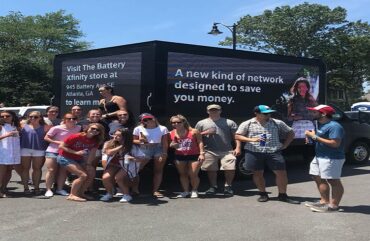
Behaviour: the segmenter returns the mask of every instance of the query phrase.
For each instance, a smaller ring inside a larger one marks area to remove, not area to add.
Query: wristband
[[[205,154],[204,150],[203,152],[200,152],[200,155],[204,155]]]
[[[318,136],[317,135],[313,135],[315,136],[312,136],[312,139],[315,141],[317,141]]]

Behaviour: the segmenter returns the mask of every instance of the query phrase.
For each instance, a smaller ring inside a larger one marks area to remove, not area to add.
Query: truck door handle
[[[146,103],[148,108],[149,108],[150,111],[152,108],[152,106],[150,104],[150,99],[152,96],[152,92],[150,92],[150,93],[147,97],[147,103]]]

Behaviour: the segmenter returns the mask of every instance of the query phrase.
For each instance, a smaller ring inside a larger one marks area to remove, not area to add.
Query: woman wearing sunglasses
[[[20,125],[19,120],[16,115],[13,111],[2,111],[0,114],[1,121],[0,128],[0,198],[6,197],[6,187],[10,180],[12,171],[14,165],[20,164],[20,144],[19,135]]]
[[[170,136],[171,140],[170,147],[175,149],[175,163],[178,170],[180,176],[180,180],[183,190],[177,197],[180,198],[187,198],[185,197],[197,198],[198,194],[197,190],[199,185],[199,179],[198,175],[201,165],[204,160],[204,147],[201,134],[195,129],[191,128],[187,120],[184,116],[180,115],[175,115],[170,118],[170,121],[174,129],[170,132]],[[191,192],[189,192],[189,184],[191,184]]]
[[[56,194],[64,196],[68,196],[68,194],[63,188],[64,183],[66,178],[66,168],[59,168],[56,160],[58,155],[58,148],[62,141],[71,135],[80,132],[81,127],[76,125],[77,117],[71,113],[66,113],[63,118],[63,124],[52,127],[47,133],[44,139],[50,144],[46,150],[46,162],[47,171],[45,179],[46,190],[45,197],[51,197],[54,195],[51,189],[54,182],[56,181],[57,186],[56,190]]]
[[[103,153],[107,155],[107,162],[102,179],[103,179],[103,183],[107,193],[99,200],[104,201],[110,201],[113,197],[113,185],[115,179],[123,195],[120,202],[129,202],[133,199],[130,194],[130,186],[133,193],[138,193],[138,175],[141,162],[145,161],[145,156],[138,146],[133,144],[133,135],[131,130],[127,128],[115,130],[113,135],[113,139],[105,143],[103,149]]]
[[[158,191],[163,177],[163,169],[166,162],[167,157],[168,145],[168,129],[164,126],[160,125],[154,116],[148,113],[144,113],[139,116],[140,121],[140,125],[135,128],[133,132],[134,138],[134,143],[140,145],[140,149],[144,152],[147,162],[151,159],[155,160],[154,161],[153,190],[153,196],[157,198],[162,198],[163,194]]]
[[[21,163],[19,172],[21,176],[22,181],[24,188],[24,193],[28,195],[31,194],[28,184],[29,178],[29,174],[32,164],[32,180],[34,188],[34,194],[38,195],[42,194],[39,188],[42,172],[42,168],[44,164],[45,158],[45,151],[47,147],[47,144],[44,140],[45,135],[51,127],[51,126],[45,124],[44,119],[39,111],[33,111],[29,113],[26,123],[22,127],[20,134],[21,158]]]
[[[67,200],[83,202],[91,198],[87,196],[86,197],[85,192],[91,181],[92,180],[88,173],[89,166],[91,166],[96,154],[97,149],[104,140],[104,127],[97,123],[90,124],[85,132],[73,134],[63,140],[59,146],[59,154],[57,158],[58,164],[66,168],[68,172],[75,174],[78,178],[73,181],[72,184],[71,191],[67,199]]]

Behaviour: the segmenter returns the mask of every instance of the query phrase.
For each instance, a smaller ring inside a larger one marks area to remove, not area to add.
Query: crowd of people
[[[111,202],[118,189],[121,193],[120,202],[129,202],[139,194],[140,172],[149,162],[153,163],[152,195],[156,198],[164,197],[160,189],[169,148],[174,149],[174,162],[177,168],[182,189],[177,198],[198,198],[199,170],[207,171],[209,187],[205,192],[206,195],[213,195],[220,191],[227,196],[233,196],[234,192],[232,185],[235,176],[236,160],[241,153],[244,142],[245,168],[253,172],[253,180],[259,191],[258,202],[267,202],[269,197],[265,187],[264,174],[265,165],[276,175],[276,182],[278,190],[278,200],[293,204],[300,204],[287,195],[288,181],[284,158],[281,151],[289,146],[295,135],[293,129],[281,120],[271,118],[272,109],[265,105],[258,105],[253,109],[254,117],[238,125],[233,121],[221,116],[222,110],[221,105],[209,104],[206,109],[208,117],[199,122],[192,128],[184,115],[179,114],[168,118],[172,126],[171,131],[159,123],[154,114],[144,113],[139,116],[139,120],[136,124],[131,112],[127,108],[126,100],[122,97],[114,95],[111,87],[107,86],[98,89],[102,96],[99,108],[89,110],[86,118],[82,118],[82,110],[80,106],[74,106],[58,120],[59,108],[51,105],[46,111],[46,117],[37,111],[30,112],[25,120],[20,121],[14,112],[5,110],[0,112],[0,197],[7,197],[7,188],[13,169],[20,175],[25,195],[43,195],[49,199],[55,194],[66,196],[67,200],[82,202],[95,198],[88,193],[92,186],[99,161],[104,169],[102,180],[106,193],[98,199]],[[306,203],[312,210],[317,212],[336,211],[343,193],[343,187],[340,181],[341,169],[344,162],[343,143],[344,132],[342,127],[331,118],[335,111],[329,106],[312,103],[310,96],[305,99],[310,103],[306,108],[310,111],[309,118],[318,121],[318,128],[309,127],[303,131],[305,138],[315,141],[317,154],[311,164],[310,172],[318,186],[321,197],[318,203]],[[40,183],[43,165],[46,165],[45,192],[40,191]],[[225,176],[224,186],[219,189],[217,180],[218,170],[222,170]],[[302,119],[299,113],[292,107],[289,114],[295,122]],[[299,93],[308,84],[303,80],[297,80],[296,84]],[[65,188],[67,181],[71,181],[70,191]],[[306,95],[302,94],[302,106]],[[33,188],[29,189],[31,179]],[[75,178],[70,180],[71,173]]]

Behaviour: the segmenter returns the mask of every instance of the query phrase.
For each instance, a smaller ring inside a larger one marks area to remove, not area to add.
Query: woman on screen
[[[300,77],[295,82],[291,88],[290,91],[293,96],[288,103],[288,120],[293,121],[292,127],[295,132],[295,138],[305,138],[304,132],[307,130],[313,130],[314,128],[312,114],[305,108],[317,106],[317,103],[314,97],[309,93],[310,87],[310,83],[306,78]]]

